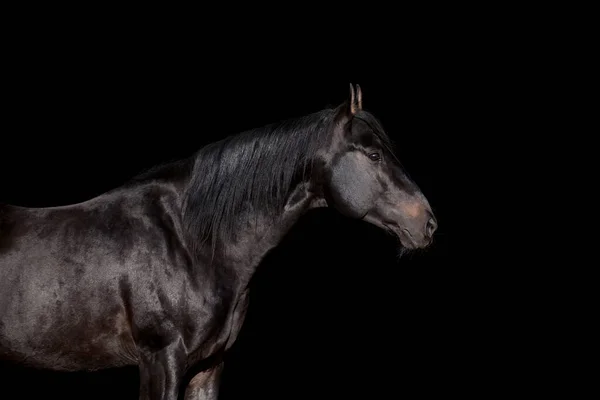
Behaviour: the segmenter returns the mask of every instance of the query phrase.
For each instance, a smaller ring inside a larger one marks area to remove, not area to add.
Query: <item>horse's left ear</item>
[[[352,84],[350,84],[350,111],[352,115],[355,115],[358,111],[362,110],[362,92],[359,84],[356,85],[356,92]]]

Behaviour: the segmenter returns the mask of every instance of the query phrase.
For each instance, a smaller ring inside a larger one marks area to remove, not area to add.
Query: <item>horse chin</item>
[[[399,245],[397,251],[397,255],[398,259],[406,255],[411,252],[411,249],[408,248],[402,245]]]
[[[413,252],[417,251],[420,247],[413,242],[409,236],[408,238],[404,235],[399,235],[395,234],[398,241],[397,254],[398,260],[404,256]]]

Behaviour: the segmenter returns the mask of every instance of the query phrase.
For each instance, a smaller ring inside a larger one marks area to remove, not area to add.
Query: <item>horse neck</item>
[[[322,196],[315,193],[309,182],[302,182],[293,188],[284,205],[281,212],[268,214],[257,212],[242,221],[244,226],[237,231],[235,239],[230,240],[226,243],[222,243],[218,258],[222,263],[221,267],[233,272],[241,285],[246,286],[260,263],[268,251],[277,246],[286,234],[306,211],[313,208],[326,206],[326,202]]]

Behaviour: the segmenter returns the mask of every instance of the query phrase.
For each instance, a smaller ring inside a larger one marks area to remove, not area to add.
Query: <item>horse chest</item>
[[[190,353],[189,357],[191,363],[213,356],[218,353],[229,349],[235,341],[242,327],[248,305],[248,300],[247,291],[245,291],[234,298],[236,300],[221,305],[222,309],[213,313],[209,318],[202,321],[200,325],[196,325],[197,329],[194,340],[194,344],[190,346],[193,350]]]

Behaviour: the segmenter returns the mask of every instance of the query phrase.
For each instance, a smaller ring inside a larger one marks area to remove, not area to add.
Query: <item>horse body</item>
[[[178,239],[179,223],[172,207],[174,193],[152,185],[131,191],[115,191],[80,204],[44,209],[28,209],[5,206],[1,231],[4,238],[11,238],[10,246],[1,250],[3,279],[0,283],[0,298],[2,321],[0,325],[0,341],[2,352],[13,358],[41,367],[69,370],[93,369],[137,363],[137,354],[131,322],[143,322],[143,314],[150,313],[166,323],[173,315],[167,315],[167,306],[176,309],[181,302],[173,285],[183,284],[185,268],[171,268],[175,264],[186,266],[185,250]]]
[[[424,247],[430,243],[435,225],[427,200],[391,159],[385,170],[381,158],[390,156],[382,143],[383,133],[369,114],[352,126],[349,121],[360,111],[353,98],[350,105],[316,114],[300,122],[240,135],[200,150],[194,157],[156,169],[121,187],[83,203],[59,207],[33,209],[7,205],[0,206],[0,357],[38,367],[72,371],[136,365],[140,368],[140,399],[176,399],[184,373],[200,361],[211,361],[191,381],[186,392],[187,399],[216,399],[223,354],[234,342],[243,323],[248,303],[248,286],[256,267],[268,251],[276,246],[298,218],[310,208],[334,205],[343,213],[374,223],[396,234],[406,247]]]
[[[286,230],[311,204],[301,188],[295,191],[283,214],[270,219],[262,217],[259,225],[254,217],[238,234],[242,239],[233,242],[216,259],[208,249],[203,263],[197,263],[187,247],[181,221],[183,184],[171,185],[155,181],[149,176],[149,181],[118,189],[79,204],[48,208],[27,208],[5,205],[0,208],[2,241],[0,249],[1,270],[0,293],[0,356],[35,367],[69,371],[91,370],[140,364],[140,350],[157,351],[174,341],[180,341],[187,366],[231,347],[241,328],[248,303],[247,287],[253,271],[268,250],[277,245]]]

